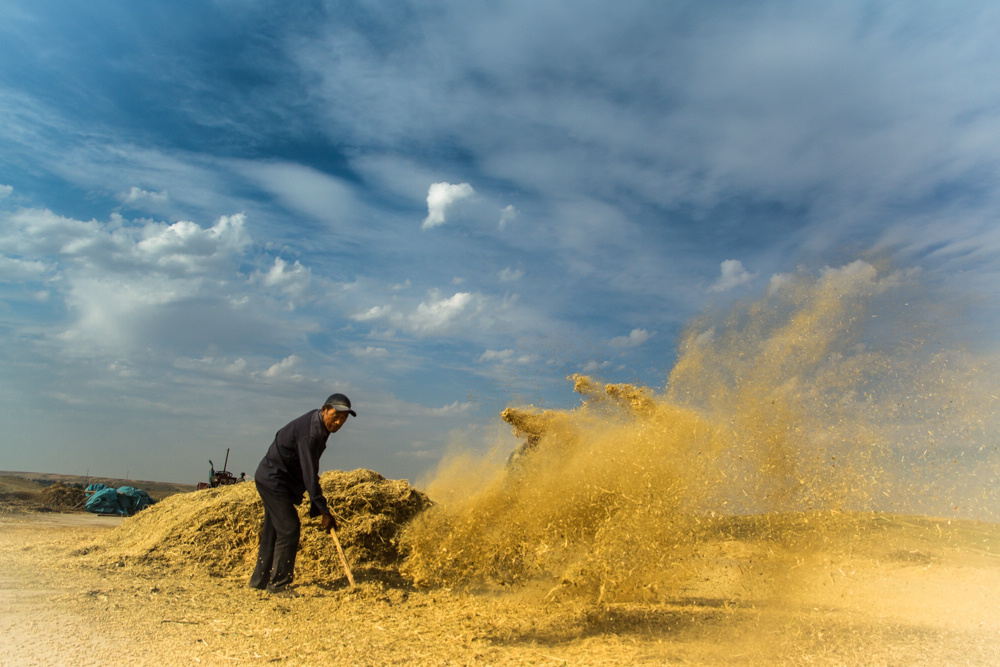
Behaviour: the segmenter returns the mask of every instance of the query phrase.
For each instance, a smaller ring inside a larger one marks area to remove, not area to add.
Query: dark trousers
[[[300,522],[296,506],[296,501],[289,493],[267,488],[256,482],[256,486],[264,506],[264,518],[261,530],[258,557],[255,568],[250,580],[250,586],[257,589],[282,590],[293,581],[294,566],[300,535]]]

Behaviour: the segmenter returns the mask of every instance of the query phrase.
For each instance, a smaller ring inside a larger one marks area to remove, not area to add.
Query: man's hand
[[[330,514],[322,514],[321,519],[322,529],[327,532],[331,530],[338,530],[338,525],[335,518]]]

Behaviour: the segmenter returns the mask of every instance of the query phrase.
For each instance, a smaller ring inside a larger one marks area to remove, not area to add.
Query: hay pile
[[[256,560],[263,508],[254,483],[242,483],[171,496],[127,520],[105,540],[81,552],[123,565],[143,565],[160,567],[172,571],[239,579],[248,579]],[[397,578],[401,555],[397,536],[402,526],[429,505],[430,500],[403,480],[388,480],[376,472],[361,469],[349,472],[333,471],[322,474],[320,481],[331,511],[339,522],[338,536],[354,573],[374,578]],[[309,505],[307,498],[298,509],[303,526],[296,568],[296,582],[302,584],[333,581],[344,576],[332,539],[319,528],[319,521],[308,516]]]
[[[43,505],[57,509],[63,510],[82,509],[86,500],[86,496],[83,489],[70,487],[58,481],[53,484],[45,488],[40,494],[40,500]]]

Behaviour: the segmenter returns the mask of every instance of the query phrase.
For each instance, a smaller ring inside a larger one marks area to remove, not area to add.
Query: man
[[[264,518],[261,530],[258,559],[250,581],[251,588],[264,589],[272,593],[284,593],[292,580],[300,533],[300,521],[296,507],[302,500],[304,492],[308,491],[310,499],[310,516],[320,516],[323,530],[337,529],[337,524],[330,512],[319,482],[318,465],[330,434],[339,431],[349,416],[357,416],[347,396],[337,393],[329,397],[321,409],[313,410],[295,419],[279,430],[255,474],[255,483],[264,506]]]

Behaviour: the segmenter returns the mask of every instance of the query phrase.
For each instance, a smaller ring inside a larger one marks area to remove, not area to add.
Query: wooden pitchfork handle
[[[337,550],[341,562],[349,583],[352,588],[356,585],[345,555],[338,538],[335,530],[331,528],[329,531]]]

